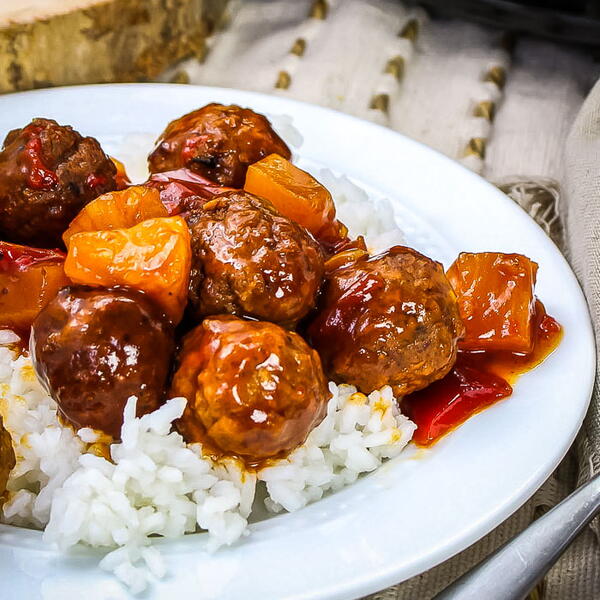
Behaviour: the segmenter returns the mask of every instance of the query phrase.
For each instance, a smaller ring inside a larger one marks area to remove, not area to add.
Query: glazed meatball
[[[0,506],[2,503],[2,496],[6,490],[6,487],[9,475],[16,463],[11,437],[8,431],[4,428],[2,419],[0,416]]]
[[[34,119],[30,124],[21,129],[11,131],[6,138],[0,156],[0,235],[4,240],[39,247],[62,247],[61,235],[82,207],[101,194],[116,189],[116,167],[94,138],[82,136],[70,127],[58,125],[55,121],[46,119]]]
[[[125,288],[97,289],[80,286],[63,288],[58,294],[41,312],[33,323],[31,345],[35,368],[39,378],[45,384],[65,418],[77,428],[92,427],[119,438],[124,406],[130,396],[137,396],[137,416],[153,411],[161,404],[174,348],[173,331],[166,318],[143,292]]]
[[[308,336],[311,344],[320,354],[326,373],[337,382],[353,384],[366,394],[385,385],[391,385],[396,395],[401,396],[420,389],[441,378],[449,371],[456,359],[457,343],[463,334],[464,328],[459,316],[456,298],[445,276],[442,265],[409,248],[396,246],[373,258],[365,257],[335,270],[326,279],[322,307],[308,327]]]
[[[187,397],[188,404],[177,426],[187,442],[202,442],[210,452],[215,447],[222,453],[238,455],[251,462],[287,452],[303,442],[311,429],[321,421],[324,415],[329,394],[317,353],[308,346],[300,336],[271,323],[244,320],[228,315],[209,318],[185,337],[170,395]]]
[[[241,192],[230,192],[206,203],[202,209],[193,211],[186,216],[192,238],[192,266],[189,291],[189,297],[195,318],[224,313],[249,316],[291,326],[308,313],[314,307],[323,276],[323,255],[318,244],[305,229],[278,213],[269,201]]]
[[[285,142],[276,134],[267,118],[251,110],[232,105],[228,106],[212,103],[171,122],[158,140],[155,148],[149,157],[149,171],[153,173],[172,170],[185,167],[222,185],[235,188],[243,187],[248,166],[274,152],[288,159],[292,156]]]

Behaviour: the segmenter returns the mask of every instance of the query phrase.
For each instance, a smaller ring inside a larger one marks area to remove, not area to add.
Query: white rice
[[[273,128],[280,137],[285,140],[288,146],[296,150],[302,146],[303,142],[303,136],[293,123],[293,118],[289,115],[285,114],[265,113]]]
[[[99,436],[88,427],[76,432],[59,422],[56,404],[37,381],[30,358],[18,355],[11,345],[17,338],[12,332],[0,331],[0,413],[13,441],[17,462],[8,480],[8,496],[0,515],[2,523],[44,529],[44,540],[65,551],[79,543],[111,549],[99,565],[112,573],[134,593],[142,592],[154,578],[162,578],[169,570],[155,545],[151,545],[151,536],[176,537],[202,529],[208,532],[207,550],[214,550],[223,545],[229,545],[248,533],[248,522],[258,485],[264,487],[264,504],[269,512],[294,511],[353,482],[362,474],[375,470],[385,459],[397,456],[411,439],[416,426],[399,412],[390,387],[385,387],[366,396],[352,386],[329,383],[330,398],[325,419],[309,435],[305,443],[286,458],[272,463],[257,474],[246,472],[238,461],[231,459],[216,462],[202,456],[200,445],[186,445],[180,435],[172,430],[172,424],[184,411],[185,398],[173,398],[152,414],[135,418],[135,397],[130,398],[125,409],[121,442],[110,446],[111,462],[92,453]],[[365,192],[345,177],[323,170],[315,175],[333,194],[339,218],[348,226],[352,236],[364,235],[371,252],[379,251],[404,240],[394,220],[391,206],[386,200],[371,201]],[[289,118],[269,115],[275,126],[294,147],[303,142]]]
[[[416,427],[409,419],[401,414],[394,399],[391,388],[386,386],[366,396],[350,385],[337,385],[330,381],[329,388],[332,396],[328,404],[326,417],[309,435],[305,443],[286,458],[261,470],[258,475],[259,479],[265,482],[268,494],[265,502],[267,509],[277,513],[282,510],[293,511],[321,498],[328,491],[336,491],[356,480],[360,474],[375,470],[384,459],[397,456],[410,440]]]
[[[135,417],[136,398],[132,396],[125,407],[121,442],[112,445],[110,451],[112,462],[91,454],[81,454],[77,466],[54,495],[50,517],[43,538],[64,550],[80,542],[99,547],[121,547],[105,556],[100,567],[112,571],[135,593],[145,590],[149,576],[162,577],[167,570],[158,551],[149,546],[152,534],[173,538],[201,529],[208,530],[210,551],[232,543],[245,533],[256,487],[256,475],[245,472],[237,461],[231,459],[217,465],[207,458],[202,458],[200,445],[186,446],[181,436],[171,430],[173,421],[182,415],[186,401],[182,398],[172,399],[155,412],[139,418]]]
[[[42,527],[48,522],[54,493],[77,466],[77,462],[85,446],[72,429],[61,425],[57,418],[56,403],[45,392],[37,381],[31,362],[27,356],[17,357],[15,352],[5,345],[0,347],[0,412],[5,426],[11,434],[17,460],[8,482],[8,498],[3,507],[3,521],[10,524],[37,528]],[[0,342],[9,345],[11,332],[1,332]]]
[[[396,223],[392,206],[389,200],[385,198],[372,198],[361,188],[343,175],[336,176],[330,169],[322,169],[314,176],[331,192],[336,209],[337,218],[348,227],[350,237],[355,238],[363,234],[369,251],[374,254],[384,251],[392,246],[406,243],[402,232]]]
[[[270,512],[293,511],[355,481],[363,473],[375,470],[384,459],[397,456],[411,439],[415,425],[400,413],[389,386],[365,396],[352,386],[329,383],[331,397],[324,420],[309,435],[305,443],[285,458],[274,462],[256,474],[244,470],[240,462],[230,458],[216,462],[202,456],[200,444],[186,445],[181,436],[172,430],[172,422],[183,414],[185,398],[173,398],[153,413],[135,418],[135,397],[130,398],[125,408],[121,442],[110,445],[111,462],[87,451],[98,437],[90,428],[76,432],[58,421],[56,404],[36,380],[30,358],[18,355],[9,345],[0,345],[0,412],[13,441],[18,463],[8,479],[8,498],[3,507],[2,522],[45,529],[44,540],[64,551],[80,542],[95,547],[117,548],[106,555],[99,566],[114,573],[134,594],[143,591],[153,577],[163,577],[168,570],[158,550],[150,544],[152,535],[174,538],[200,529],[208,531],[208,551],[233,543],[248,532],[247,521],[252,509],[257,484],[266,486],[265,505]],[[13,343],[12,333],[0,331],[0,344]]]

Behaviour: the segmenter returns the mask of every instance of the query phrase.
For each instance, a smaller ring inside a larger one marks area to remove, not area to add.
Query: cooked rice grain
[[[322,169],[314,175],[331,193],[335,203],[337,216],[348,228],[351,237],[364,236],[369,251],[374,254],[381,252],[395,245],[401,245],[405,243],[403,234],[396,222],[392,206],[389,200],[385,198],[371,199],[366,192],[344,175],[336,175],[328,169]]]
[[[358,392],[354,386],[346,385],[337,386],[331,381],[329,387],[332,396],[328,404],[326,417],[309,435],[305,443],[285,458],[259,472],[258,478],[266,483],[268,495],[264,502],[268,510],[278,512],[282,510],[293,511],[321,498],[328,491],[336,491],[353,482],[363,473],[372,471],[380,465],[383,459],[397,456],[410,440],[416,427],[411,421],[400,413],[389,386],[373,392],[368,396]]]
[[[150,573],[157,577],[165,571],[155,549],[147,550],[152,535],[174,538],[195,531],[199,527],[209,532],[208,550],[233,543],[245,533],[254,495],[256,475],[244,472],[239,462],[231,459],[216,465],[212,460],[202,457],[200,445],[187,446],[179,434],[171,431],[173,421],[182,415],[186,402],[184,398],[171,399],[155,412],[139,418],[135,417],[136,397],[130,397],[125,408],[121,442],[112,444],[110,449],[112,462],[91,454],[83,454],[79,459],[79,466],[55,493],[50,518],[43,538],[64,550],[80,542],[93,546],[122,548],[106,556],[100,566],[111,571],[136,593],[145,589]]]
[[[54,493],[74,470],[85,445],[71,428],[64,427],[58,422],[56,404],[37,381],[30,359],[25,355],[20,356],[10,345],[19,339],[11,332],[1,331],[0,343],[9,345],[0,346],[0,412],[6,428],[11,435],[17,461],[7,483],[8,497],[2,508],[2,521],[10,524],[38,528],[45,526],[49,517]]]

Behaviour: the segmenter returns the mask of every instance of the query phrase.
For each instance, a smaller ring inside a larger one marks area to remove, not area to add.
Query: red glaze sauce
[[[403,409],[418,426],[412,439],[419,445],[429,445],[476,413],[500,399],[511,395],[513,388],[502,378],[462,364],[460,358],[446,377],[431,384],[425,389],[409,395],[402,402]]]
[[[92,173],[86,179],[86,185],[93,190],[98,187],[106,184],[108,180],[105,176],[99,175]]]
[[[195,134],[193,134],[186,138],[182,146],[180,153],[181,159],[184,164],[187,164],[195,158],[197,154],[197,146],[201,143],[205,142],[208,136],[204,136]]]
[[[39,190],[48,190],[58,185],[59,181],[56,173],[50,170],[43,162],[41,156],[42,147],[41,140],[38,136],[41,130],[40,128],[31,128],[30,131],[31,136],[27,142],[24,154],[27,162],[26,167],[26,172],[28,175],[28,183],[31,188]]]
[[[537,300],[534,318],[534,338],[532,351],[526,354],[501,351],[460,352],[455,365],[447,376],[422,390],[406,396],[402,402],[402,409],[419,426],[412,439],[419,445],[428,446],[475,414],[499,400],[513,394],[511,385],[522,374],[534,368],[556,349],[562,337],[562,328],[556,320],[547,314],[542,303]]]
[[[534,340],[531,352],[525,353],[516,353],[505,351],[494,351],[466,352],[460,353],[462,359],[466,364],[501,377],[510,383],[514,383],[520,375],[534,368],[553,352],[560,342],[562,335],[562,329],[560,325],[554,318],[547,314],[541,301],[536,300],[533,321]]]
[[[183,201],[195,195],[191,190],[181,183],[175,182],[170,182],[164,186],[160,191],[160,195],[161,201],[167,210],[170,217],[171,216],[181,214],[184,205]]]
[[[221,186],[185,168],[181,168],[176,170],[152,174],[149,179],[144,185],[158,189],[161,196],[161,200],[167,209],[170,216],[179,214],[190,209],[190,203],[184,201],[194,196],[199,198],[199,205],[203,204],[202,199],[211,199],[217,195],[233,190],[234,189]]]
[[[56,294],[61,287],[70,284],[63,271],[65,255],[62,251],[33,248],[0,241],[0,328],[7,328],[16,332],[26,345],[29,335],[31,324],[40,311]]]
[[[321,359],[326,370],[331,366],[333,353],[338,352],[345,354],[359,343],[356,337],[360,335],[361,319],[373,295],[384,290],[385,282],[376,272],[360,272],[348,284],[338,297],[336,302],[332,304],[329,310],[322,310],[318,317],[310,324],[308,331],[308,339],[314,343],[317,339]],[[339,266],[343,266],[357,260],[365,260],[368,256],[367,252],[361,251],[356,260],[353,252],[348,253],[350,258],[346,262],[342,254],[336,255],[335,259],[339,262]],[[349,333],[340,337],[341,331]]]
[[[324,250],[327,256],[334,258],[338,254],[344,253],[355,250],[367,251],[366,243],[363,236],[359,236],[353,239],[348,236],[348,231],[345,225],[336,219],[324,230],[320,231],[316,238]]]
[[[54,250],[41,249],[4,242],[0,241],[0,273],[12,273],[25,270],[32,265],[50,261],[57,262],[64,262],[66,255],[58,249]]]
[[[361,314],[365,304],[372,298],[373,294],[384,287],[384,282],[380,277],[375,274],[369,273],[361,273],[357,279],[345,290],[338,300],[334,311],[324,323],[324,330],[333,326],[336,331],[340,328],[340,322],[343,323],[342,328],[347,329],[351,329],[355,324],[357,317]],[[328,336],[328,331],[323,333]],[[337,334],[333,334],[332,338]]]

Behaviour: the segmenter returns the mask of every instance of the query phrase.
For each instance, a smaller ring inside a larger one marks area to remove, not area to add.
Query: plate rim
[[[587,302],[575,275],[566,258],[529,215],[498,189],[488,182],[452,159],[425,145],[388,128],[333,109],[279,96],[229,88],[183,84],[155,83],[109,83],[78,86],[69,86],[21,92],[0,97],[0,105],[25,96],[72,93],[84,89],[110,89],[129,88],[152,89],[157,88],[174,90],[185,90],[185,94],[194,89],[223,96],[232,94],[239,98],[248,98],[249,103],[254,99],[260,102],[271,102],[300,107],[304,110],[310,110],[337,119],[349,120],[362,127],[374,128],[386,137],[399,137],[407,147],[418,148],[420,152],[433,155],[436,160],[442,160],[451,169],[460,169],[462,177],[466,176],[479,185],[484,184],[509,212],[523,216],[541,232],[547,242],[551,244],[556,257],[570,273],[581,301],[585,307],[586,331],[582,332],[587,339],[581,343],[589,344],[592,365],[595,357],[595,341]],[[588,376],[587,401],[580,411],[577,427],[572,430],[561,445],[562,451],[559,459],[547,464],[537,477],[538,483],[519,495],[519,499],[505,505],[493,520],[488,520],[489,527],[472,539],[463,537],[451,548],[439,553],[438,561],[424,569],[427,570],[455,555],[486,535],[517,510],[535,493],[568,452],[581,426],[588,408],[593,388],[595,373],[594,369]],[[398,583],[398,566],[390,564],[389,568],[382,568],[373,576],[354,578],[347,582],[335,582],[324,593],[292,596],[296,598],[307,598],[337,599],[358,597]],[[402,582],[424,570],[414,570],[402,577]],[[0,532],[9,529],[14,532],[14,527],[2,525]],[[41,539],[40,532],[26,532]],[[162,540],[160,546],[170,544],[170,541]],[[263,529],[260,524],[252,529]],[[317,506],[321,501],[312,505]]]

